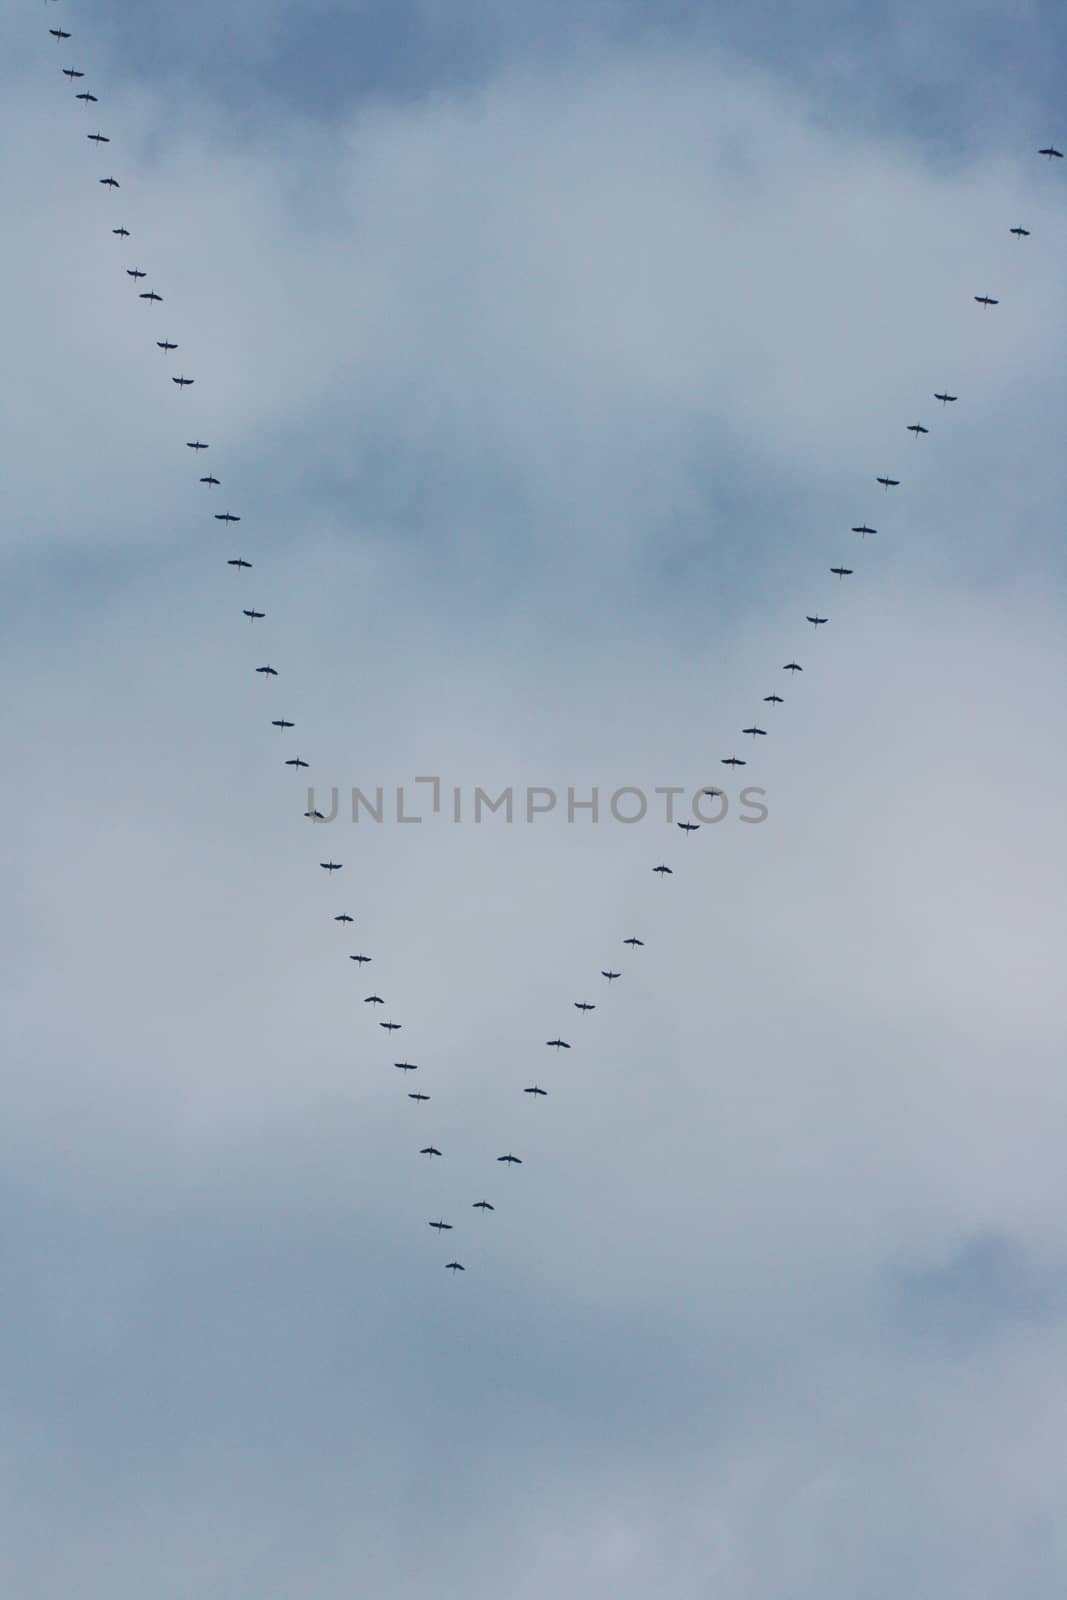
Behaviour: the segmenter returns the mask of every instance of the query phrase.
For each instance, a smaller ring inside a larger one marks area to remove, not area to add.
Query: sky
[[[722,7],[620,3],[146,6],[25,0],[5,18],[3,183],[18,224],[0,246],[6,304],[0,667],[5,687],[3,894],[4,1232],[2,1588],[30,1600],[387,1596],[845,1600],[1003,1593],[1060,1600],[1067,1572],[1063,1008],[1064,172],[1035,152],[1059,145],[1067,24],[1052,5]],[[676,821],[706,785],[727,790],[727,816],[684,835],[654,790],[680,789]],[[651,800],[642,822],[614,821],[611,795],[636,787]],[[513,792],[514,815],[473,816],[475,789]],[[383,794],[383,821],[351,820],[351,790]],[[308,782],[339,811],[327,827],[305,820]],[[558,806],[526,822],[526,790],[549,788]],[[61,67],[82,69],[98,104],[79,105]],[[765,821],[744,821],[743,787],[763,790]]]

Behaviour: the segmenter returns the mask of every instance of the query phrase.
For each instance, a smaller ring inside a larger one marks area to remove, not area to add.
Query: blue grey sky
[[[26,2],[5,27],[5,288],[3,676],[5,695],[4,975],[5,1473],[0,1589],[37,1600],[422,1596],[758,1600],[1062,1595],[1065,1578],[1063,1088],[1064,173],[1034,152],[1063,138],[1064,16],[1053,6],[844,6],[436,5],[160,7]],[[594,787],[721,784],[730,752],[767,794],[768,821],[700,829],[562,820],[308,825],[299,755],[322,794],[439,776],[449,788]],[[392,1046],[363,998],[375,991],[403,1027]],[[78,106],[61,66],[84,68],[99,105]],[[410,1103],[393,1060],[412,1059],[429,1104]],[[126,268],[165,297],[145,305]]]

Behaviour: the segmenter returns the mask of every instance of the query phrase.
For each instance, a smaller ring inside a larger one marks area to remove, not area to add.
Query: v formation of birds
[[[430,1092],[407,1088],[412,1073],[420,1070],[420,1064],[403,1058],[391,1064],[401,1075],[402,1091],[417,1108],[432,1100]],[[523,1164],[523,1158],[509,1150],[487,1158],[486,1171],[510,1170]],[[496,1211],[500,1190],[494,1188],[495,1200],[473,1191],[470,1206],[484,1217]],[[448,1154],[429,1139],[421,1147],[413,1136],[412,1155],[431,1162]],[[961,396],[943,387],[929,394],[945,413]],[[903,482],[888,472],[872,473],[872,481],[887,494]],[[600,1000],[590,1000],[587,991],[569,1003],[580,1017],[595,1010]],[[599,971],[599,982],[609,989],[624,974],[611,962]],[[459,1220],[427,1219],[427,1225],[441,1237],[456,1230]],[[574,1042],[558,1033],[543,1044],[554,1052],[571,1051]],[[816,611],[801,613],[815,634],[832,619]],[[985,313],[1000,304],[1000,299],[983,290],[972,297]],[[548,1096],[548,1091],[536,1082],[519,1091],[533,1104]],[[852,525],[850,532],[863,540],[879,531],[864,518]],[[240,576],[255,566],[242,555],[227,558],[227,563]],[[242,516],[228,509],[210,514],[226,527],[239,523]],[[650,870],[664,883],[676,870],[666,862],[650,863]],[[854,575],[854,568],[841,562],[826,569],[840,582]],[[253,669],[270,685],[280,672],[269,661]],[[184,441],[198,462],[211,443],[195,438]],[[196,380],[182,372],[171,374],[171,381],[183,394]],[[100,103],[95,92],[80,86],[75,97],[88,107]],[[923,421],[901,424],[917,440],[931,431]],[[801,663],[792,658],[775,669],[788,672],[792,681],[804,670]],[[1035,153],[1051,162],[1063,158],[1063,152],[1050,143]],[[121,189],[121,181],[109,172],[97,181],[112,194]],[[241,609],[241,615],[254,625],[268,614],[250,605]],[[137,293],[151,307],[164,303],[164,297],[152,288]],[[644,941],[631,933],[617,941],[636,955]],[[377,1022],[390,1040],[403,1026],[389,1017]],[[213,470],[199,476],[199,482],[212,492],[222,485]],[[331,879],[345,864],[329,858],[317,864]],[[755,722],[738,731],[756,741],[769,733]],[[299,772],[310,764],[299,754],[283,758],[283,764]],[[719,760],[732,770],[747,765],[747,760],[732,752]],[[85,73],[70,65],[60,70],[72,85],[84,79]],[[110,136],[98,130],[85,135],[98,149],[111,142]],[[293,722],[280,713],[269,720],[286,735],[294,726]],[[761,697],[773,715],[784,697],[773,691]],[[122,219],[110,231],[123,243],[133,236]],[[145,267],[122,268],[136,286],[147,276]],[[361,951],[347,954],[360,971],[373,958]],[[71,38],[72,33],[56,25],[47,31],[59,44]],[[688,839],[699,830],[700,824],[687,821],[675,824]],[[345,910],[333,916],[343,932],[353,923],[353,918]],[[443,1265],[453,1275],[467,1270],[463,1262],[455,1257]],[[177,343],[165,337],[154,342],[166,355],[178,348]],[[1007,230],[1021,241],[1030,236],[1030,230],[1018,224]],[[386,1003],[374,992],[363,1001],[374,1009]],[[313,823],[322,817],[313,810],[303,813]],[[720,792],[711,787],[703,792],[712,797]]]

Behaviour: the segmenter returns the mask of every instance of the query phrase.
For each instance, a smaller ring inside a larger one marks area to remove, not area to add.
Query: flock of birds
[[[942,388],[931,396],[944,408],[955,404],[960,397]],[[453,1222],[440,1218],[428,1221],[428,1226],[440,1236],[453,1231]],[[548,1097],[548,1091],[535,1081],[521,1091],[534,1101]],[[232,556],[226,563],[239,573],[251,570],[254,564],[243,556]],[[408,1075],[419,1070],[419,1064],[406,1059],[392,1063],[407,1082]],[[768,730],[754,722],[739,731],[755,740],[768,737]],[[900,485],[901,479],[884,473],[873,479],[886,492]],[[559,1035],[545,1041],[545,1048],[570,1051],[573,1043]],[[227,526],[238,524],[242,518],[228,510],[213,513],[214,519]],[[879,531],[864,520],[852,526],[851,532],[863,539]],[[582,1015],[595,1011],[597,1002],[585,998],[572,1001],[573,1008]],[[508,1167],[522,1165],[522,1158],[509,1151],[496,1157],[496,1163]],[[600,977],[609,987],[623,975],[611,965],[600,970]],[[931,432],[923,422],[917,421],[904,425],[916,440]],[[999,299],[983,292],[972,297],[985,310],[998,306]],[[270,663],[255,666],[255,672],[269,682],[280,674]],[[417,1152],[431,1162],[444,1152],[430,1141]],[[221,480],[211,471],[198,479],[211,493],[220,487]],[[854,574],[854,568],[839,564],[828,569],[840,582]],[[197,438],[185,442],[197,460],[210,444]],[[1037,153],[1050,161],[1063,158],[1063,152],[1050,143]],[[139,298],[150,304],[161,304],[164,298],[154,290],[138,290]],[[406,1090],[407,1096],[416,1106],[428,1102],[432,1096],[420,1090]],[[635,952],[643,947],[645,941],[633,934],[621,940],[621,945]],[[721,758],[722,765],[734,769],[747,765],[746,759],[733,754]],[[272,719],[272,725],[285,733],[294,728],[294,721],[280,715]],[[97,95],[81,87],[75,97],[87,106],[98,103]],[[816,612],[805,616],[816,632],[831,619]],[[481,1197],[470,1204],[484,1215],[495,1210],[495,1204]],[[331,878],[344,864],[331,859],[317,864]],[[250,605],[241,614],[251,622],[265,619],[266,613]],[[191,387],[195,380],[182,373],[170,378],[181,391]],[[662,861],[651,869],[662,881],[673,874],[673,868]],[[86,75],[73,66],[60,69],[72,85]],[[307,768],[309,763],[298,755],[285,758],[284,765],[297,769]],[[793,678],[805,669],[794,658],[781,666]],[[59,44],[70,39],[72,33],[56,26],[48,31]],[[774,692],[763,696],[763,703],[774,709],[783,703],[783,696]],[[176,341],[165,338],[156,340],[157,347],[167,354],[178,349]],[[140,267],[126,267],[126,275],[137,284],[147,276]],[[392,1020],[380,1020],[378,1026],[391,1036],[403,1026]],[[111,142],[108,136],[98,131],[86,135],[98,148]],[[688,836],[700,829],[700,823],[685,821],[674,824]],[[112,192],[121,188],[118,180],[111,174],[97,181]],[[362,952],[347,956],[361,969],[373,959]],[[123,242],[131,237],[130,230],[121,223],[110,231]],[[1008,231],[1020,241],[1030,236],[1030,230],[1018,224]],[[365,997],[364,1004],[376,1007],[385,1005],[384,998],[374,992]],[[467,1270],[462,1262],[455,1258],[443,1264],[453,1274]],[[325,820],[310,801],[304,816],[313,822]],[[333,919],[343,927],[354,923],[351,914],[340,912]],[[723,792],[711,787],[702,792],[713,797]]]

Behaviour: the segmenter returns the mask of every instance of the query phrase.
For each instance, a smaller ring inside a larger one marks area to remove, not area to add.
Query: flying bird
[[[300,758],[289,758],[284,764],[288,765],[295,768],[307,768],[309,764],[304,760]]]
[[[935,393],[934,398],[944,404],[957,402],[958,395],[949,394],[946,392]]]
[[[407,1097],[416,1102],[424,1102],[429,1100],[430,1096],[427,1094],[419,1092],[409,1092]]]
[[[153,291],[149,291],[140,293],[139,297],[147,301],[152,302],[162,303],[162,296]],[[188,380],[190,383],[194,380]]]
[[[405,1071],[417,1070],[417,1064],[413,1064],[409,1062],[405,1061],[403,1062],[395,1062],[394,1065],[397,1069]]]
[[[864,537],[876,534],[877,530],[865,524],[855,526],[850,530],[857,533]]]
[[[624,944],[631,947],[644,947],[644,941],[635,937],[630,937],[623,941]]]
[[[173,350],[179,348],[175,342],[165,341],[156,341],[158,348],[167,351]]]
[[[187,386],[191,386],[195,380],[188,379],[184,375],[172,377],[172,381],[177,385],[181,387]]]
[[[250,569],[252,564],[241,558],[230,558],[226,563],[236,568]]]
[[[920,435],[929,433],[929,429],[920,423],[907,425],[907,431],[911,431],[917,438]]]
[[[725,792],[717,788],[711,787],[702,790],[703,794],[709,797],[713,797],[722,796]]]
[[[676,824],[680,829],[689,833],[695,831],[699,831],[699,824],[683,821]]]
[[[243,614],[251,620],[261,619],[265,617],[265,613],[260,612],[253,609],[244,609]]]
[[[601,975],[606,978],[609,982],[615,980],[621,976],[620,972],[602,970]]]
[[[209,448],[209,445],[198,440],[196,441],[187,441],[187,447],[197,451]]]
[[[844,575],[853,575],[853,569],[848,569],[841,566],[830,568],[832,574],[837,575],[841,579]]]
[[[559,1038],[557,1038],[546,1042],[547,1047],[564,1048],[570,1049],[571,1047],[569,1043]]]
[[[100,184],[114,188],[120,187],[119,182],[112,177],[109,177],[98,180]]]
[[[340,923],[352,923],[354,919],[349,914],[340,914],[335,916],[334,920]],[[282,725],[292,726],[293,724],[287,724],[279,723],[275,725],[284,726]]]
[[[1013,235],[1021,239],[1030,236],[1030,230],[1020,226],[1010,228],[1009,232]]]
[[[265,665],[254,669],[258,673],[267,676],[277,676],[278,674],[276,669],[269,665]]]
[[[741,730],[744,734],[754,736],[766,736],[766,730],[754,725]]]
[[[446,1264],[446,1270],[450,1270],[454,1273],[455,1271],[465,1272],[465,1267],[457,1259]]]
[[[389,1031],[399,1031],[402,1025],[389,1021],[379,1022],[379,1026]]]
[[[364,954],[352,954],[348,958],[359,964],[368,964],[372,958],[368,957]],[[345,920],[352,921],[351,917]]]
[[[329,861],[327,862],[320,862],[320,867],[329,872],[340,869],[343,865],[342,864]]]
[[[497,1158],[498,1162],[509,1164],[522,1164],[521,1158],[518,1158],[509,1153]]]
[[[315,808],[314,810],[305,811],[304,816],[314,820],[325,821],[324,814]]]
[[[744,758],[731,757],[721,759],[721,764],[729,765],[733,767],[737,767],[748,764]]]
[[[215,520],[220,520],[229,523],[236,523],[242,519],[238,516],[228,512],[214,515]]]
[[[438,1231],[451,1231],[453,1226],[443,1221],[431,1221],[428,1225]]]
[[[98,103],[98,97],[88,91],[84,91],[77,94],[76,98],[87,103]]]
[[[285,719],[273,719],[271,725],[284,729],[294,727],[294,723]],[[334,920],[344,920],[351,921],[351,917],[341,916]],[[248,562],[244,565],[251,565]]]
[[[64,75],[73,80],[77,78],[82,78],[85,76],[84,72],[75,69],[71,69],[61,69]]]
[[[974,296],[975,301],[985,307],[994,306],[999,304],[999,300],[984,294]]]
[[[483,1211],[492,1211],[496,1209],[492,1204],[484,1200],[472,1203],[472,1208],[482,1209]]]
[[[886,476],[878,476],[876,480],[886,489],[891,486],[899,486],[900,480],[896,480]]]
[[[583,1002],[573,1002],[575,1008],[583,1012],[588,1012],[595,1009],[595,1004]]]
[[[784,703],[783,698],[774,693],[764,697],[765,703],[770,703],[777,704]]]
[[[434,1156],[440,1156],[441,1154],[440,1150],[431,1145],[426,1147],[422,1147],[419,1153],[428,1155],[432,1158]]]
[[[384,1004],[385,1003],[383,999],[375,994],[365,997],[364,1003]]]
[[[662,877],[666,875],[673,875],[672,870],[667,866],[660,864],[651,869]]]
[[[1063,152],[1051,145],[1039,151],[1038,153],[1049,158],[1063,158]]]
[[[67,39],[71,37],[70,33],[61,29],[55,28],[49,29],[49,33],[58,40]]]
[[[532,1087],[525,1088],[523,1092],[526,1094],[541,1096],[546,1096],[548,1092],[537,1086],[530,1086]]]
[[[129,230],[124,227],[120,227],[112,229],[113,234],[124,237],[129,237],[130,235]]]
[[[89,140],[98,144],[110,142],[110,138],[101,134],[99,131],[86,136]]]
[[[794,673],[803,671],[803,667],[794,661],[791,662],[784,665],[783,670],[787,670]]]
[[[201,477],[199,481],[203,484],[210,486],[219,486],[220,482],[215,476],[209,474]]]
[[[829,620],[825,617],[814,615],[809,615],[805,618],[816,627],[824,624]]]

